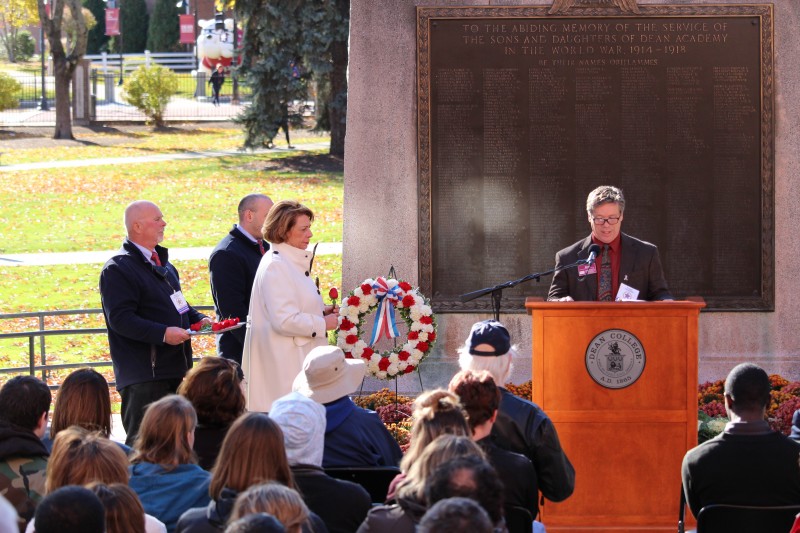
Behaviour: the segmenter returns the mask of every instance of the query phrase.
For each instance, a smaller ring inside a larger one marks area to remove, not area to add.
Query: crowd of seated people
[[[57,396],[49,435],[46,427],[52,397],[46,384],[32,376],[12,377],[0,390],[0,532],[187,533],[269,531],[308,533],[451,531],[468,526],[479,532],[535,530],[539,494],[559,501],[574,489],[574,470],[560,447],[554,426],[533,402],[509,400],[497,377],[507,377],[511,348],[507,331],[496,321],[484,321],[474,326],[459,360],[463,369],[453,377],[448,388],[423,392],[414,402],[410,447],[402,458],[373,422],[374,413],[355,406],[349,397],[366,372],[364,361],[345,359],[342,350],[328,346],[314,348],[308,355],[293,392],[274,401],[270,413],[245,412],[238,366],[218,357],[204,358],[178,391],[148,405],[132,449],[112,440],[108,384],[95,370],[80,369],[67,376]],[[770,388],[767,373],[753,364],[734,367],[726,380],[725,401],[731,421],[721,435],[688,452],[683,465],[683,486],[692,513],[711,503],[788,505],[800,503],[800,412],[795,416],[792,439],[770,430],[764,419]],[[337,466],[370,467],[399,466],[397,476],[379,502],[361,485],[329,476],[324,467],[332,425],[334,433],[369,428],[358,440],[362,448],[347,456],[340,448],[330,456]],[[512,508],[525,508],[529,513],[526,524],[511,519]],[[546,445],[549,463],[529,456]],[[204,445],[198,446],[198,427],[206,428]]]

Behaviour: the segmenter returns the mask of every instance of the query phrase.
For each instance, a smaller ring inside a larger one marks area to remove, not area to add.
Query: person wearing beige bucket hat
[[[306,357],[301,371],[294,380],[293,390],[323,405],[326,411],[326,422],[325,441],[322,466],[326,468],[362,466],[397,466],[402,456],[399,446],[383,424],[376,412],[359,407],[349,397],[360,385],[366,373],[366,363],[359,359],[347,359],[340,348],[330,345],[313,348]]]

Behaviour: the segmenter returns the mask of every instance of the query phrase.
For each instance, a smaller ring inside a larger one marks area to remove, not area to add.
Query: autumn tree
[[[346,79],[350,0],[325,0],[310,2],[299,0],[278,0],[267,2],[260,0],[237,0],[235,8],[237,19],[242,21],[244,32],[239,76],[252,90],[252,103],[237,119],[245,128],[245,147],[252,148],[273,140],[288,102],[305,99],[310,79],[324,80],[330,85],[330,99],[327,103],[331,133],[330,154],[343,155],[344,147],[347,87]]]
[[[88,30],[86,25],[80,0],[64,0],[51,4],[51,16],[47,17],[44,0],[37,0],[38,12],[49,44],[52,57],[54,72],[56,120],[54,135],[54,139],[73,139],[71,116],[70,93],[71,80],[76,67],[86,52]],[[67,7],[75,30],[66,49],[62,40],[62,31],[65,15],[65,7]]]
[[[38,17],[36,0],[2,0],[0,3],[0,40],[6,51],[7,58],[11,63],[16,62],[16,50],[18,34],[25,26],[38,24]]]

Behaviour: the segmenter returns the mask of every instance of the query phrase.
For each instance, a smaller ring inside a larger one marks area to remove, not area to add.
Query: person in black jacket
[[[534,465],[540,490],[545,498],[559,503],[573,494],[575,483],[575,470],[561,446],[555,427],[552,422],[539,406],[529,401],[515,396],[500,385],[501,397],[497,418],[491,432],[495,443],[502,448],[528,457]],[[516,351],[511,344],[509,331],[500,323],[493,320],[486,320],[474,324],[465,345],[459,349],[459,364],[463,370],[489,371],[496,384],[506,383],[511,373],[511,363]]]
[[[220,90],[224,83],[225,79],[223,68],[223,64],[217,64],[215,71],[212,74],[210,78],[208,83],[212,86],[213,96],[212,102],[215,106],[219,106],[220,103],[219,98]]]
[[[322,467],[326,422],[326,411],[324,406],[297,392],[293,392],[274,401],[269,415],[280,427],[283,433],[287,456],[297,487],[309,509],[321,518],[331,533],[351,533],[356,531],[365,518],[371,506],[371,499],[369,494],[362,486],[348,481],[336,479],[328,475]]]
[[[269,243],[264,240],[262,234],[262,226],[274,202],[267,196],[262,194],[251,194],[244,197],[238,204],[238,222],[224,238],[219,242],[210,255],[209,264],[211,291],[218,320],[237,317],[244,323],[248,314],[253,283],[262,256],[269,248]],[[218,335],[217,350],[218,355],[235,361],[241,366],[246,328],[241,328]]]
[[[490,464],[494,467],[504,486],[504,499],[506,507],[523,507],[530,512],[533,520],[538,514],[538,482],[536,472],[531,461],[523,455],[499,448],[491,436],[491,432],[498,415],[501,393],[490,374],[486,371],[477,372],[469,370],[462,370],[451,379],[449,390],[458,396],[463,407],[467,413],[473,439],[483,450]],[[532,524],[527,524],[526,531],[530,531]]]
[[[169,394],[174,394],[183,377],[192,364],[192,350],[189,332],[190,325],[199,322],[210,325],[211,320],[191,307],[183,297],[178,272],[169,262],[167,249],[158,245],[163,240],[166,223],[158,206],[149,201],[135,201],[125,208],[124,220],[128,236],[122,247],[104,266],[100,275],[99,287],[117,388],[120,393],[122,422],[127,434],[126,444],[130,446],[134,441],[147,405]]]

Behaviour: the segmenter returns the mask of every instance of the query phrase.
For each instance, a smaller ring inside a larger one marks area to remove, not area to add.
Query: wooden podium
[[[636,302],[546,302],[532,298],[525,302],[533,323],[533,401],[543,408],[555,424],[563,447],[576,471],[576,486],[572,496],[562,503],[545,502],[540,518],[549,533],[572,531],[631,533],[662,531],[674,532],[677,528],[681,462],[685,452],[697,443],[698,387],[698,314],[705,303],[700,301]]]

